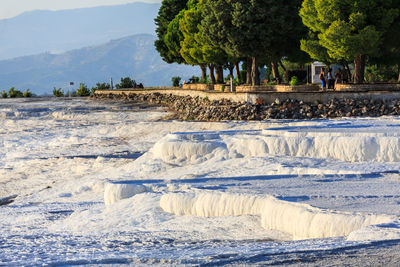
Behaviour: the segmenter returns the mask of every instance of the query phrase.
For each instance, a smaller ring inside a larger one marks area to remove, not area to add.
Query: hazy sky
[[[53,10],[70,9],[77,8],[98,6],[105,5],[113,5],[129,3],[134,2],[141,2],[154,3],[161,2],[161,0],[140,0],[142,1],[134,0],[0,0],[0,19],[13,17],[17,15],[26,11],[35,10],[39,9],[42,10]]]

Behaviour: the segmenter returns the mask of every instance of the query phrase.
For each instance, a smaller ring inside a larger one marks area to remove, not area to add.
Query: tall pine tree
[[[335,61],[354,61],[354,83],[362,83],[364,80],[364,72],[367,56],[378,56],[382,47],[385,37],[391,27],[395,21],[399,14],[399,6],[392,0],[343,0],[339,1],[335,0],[304,0],[300,12],[303,22],[311,31],[310,36],[313,37],[303,43],[303,49],[307,52],[309,52],[311,57],[319,57],[317,52],[324,50],[320,47],[325,48],[329,58]],[[327,60],[324,55],[321,60]]]
[[[168,26],[180,11],[186,8],[186,0],[163,0],[157,16],[155,19],[157,39],[155,42],[155,46],[160,55],[165,62],[170,63],[182,63],[184,62],[183,58],[179,55],[171,54],[169,49],[165,43],[165,35],[167,34]]]
[[[184,15],[180,22],[180,29],[184,36],[184,40],[182,43],[181,54],[188,63],[196,63],[199,65],[208,65],[210,70],[210,78],[213,83],[224,83],[223,74],[223,65],[228,61],[228,55],[218,46],[214,45],[207,39],[203,37],[201,22],[204,16],[204,8],[203,1],[189,1],[188,4],[189,9],[185,11]],[[215,68],[216,78],[213,75],[214,66]]]
[[[259,59],[267,56],[272,60],[279,59],[289,53],[290,49],[299,49],[299,40],[301,36],[301,22],[298,16],[298,12],[301,0],[238,0],[234,1],[230,0],[205,0],[206,14],[202,22],[202,26],[204,30],[204,35],[218,46],[222,47],[227,53],[232,55],[237,58],[251,58],[251,83],[258,86],[260,83],[258,68]]]

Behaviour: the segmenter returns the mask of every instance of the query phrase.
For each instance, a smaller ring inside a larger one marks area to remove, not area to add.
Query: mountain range
[[[199,70],[190,66],[164,63],[154,47],[155,36],[155,27],[154,20],[160,7],[160,3],[152,4],[135,2],[129,4],[55,11],[49,11],[39,10],[27,12],[13,18],[0,20],[0,86],[0,91],[7,90],[11,87],[21,90],[31,89],[36,94],[50,94],[53,87],[65,88],[73,81],[77,87],[81,81],[91,87],[98,82],[109,82],[112,77],[115,85],[122,77],[130,77],[138,82],[142,82],[146,86],[171,86],[171,76],[180,76],[184,79],[199,74]]]
[[[55,11],[50,11],[38,10],[27,12],[13,18],[0,20],[0,60],[46,52],[55,53],[65,52],[70,50],[103,43],[115,39],[136,34],[148,33],[149,34],[155,34],[155,28],[154,19],[157,15],[160,5],[159,3],[153,4],[135,2],[129,4],[65,10]]]
[[[89,86],[93,86],[98,82],[109,82],[112,77],[115,84],[118,83],[121,77],[130,77],[138,82],[142,82],[146,86],[171,86],[171,77],[175,76],[179,76],[183,79],[187,79],[193,75],[200,75],[200,70],[191,66],[174,64],[168,64],[163,61],[154,47],[155,36],[148,34],[140,34],[114,40],[103,44],[74,50],[59,54],[44,53],[36,55],[21,57],[0,61],[0,90],[8,90],[11,86],[23,91],[28,88],[36,94],[46,94],[51,93],[53,87],[67,88],[69,82],[74,82],[77,87],[81,81]]]

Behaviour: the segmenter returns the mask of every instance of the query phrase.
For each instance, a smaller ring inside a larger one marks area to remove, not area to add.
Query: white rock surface
[[[160,201],[160,206],[164,211],[178,215],[188,215],[204,217],[229,216],[254,215],[260,216],[261,224],[265,229],[276,230],[290,234],[294,240],[346,236],[353,232],[366,226],[392,222],[396,218],[392,216],[344,212],[340,212],[329,210],[318,209],[307,204],[282,201],[270,196],[264,198],[247,195],[220,193],[209,193],[185,194],[181,193],[169,194],[163,196]]]
[[[150,189],[143,185],[138,184],[122,183],[108,183],[105,185],[104,192],[104,201],[106,205],[110,205],[121,200],[129,198],[133,196],[141,193],[150,191]]]

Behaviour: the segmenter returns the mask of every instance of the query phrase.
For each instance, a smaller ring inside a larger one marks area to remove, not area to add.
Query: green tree
[[[288,55],[291,46],[291,49],[300,47],[299,42],[299,36],[301,24],[298,15],[298,10],[300,6],[300,0],[239,0],[235,1],[225,0],[206,0],[205,3],[206,14],[202,22],[202,26],[204,30],[204,35],[216,45],[223,48],[227,53],[237,58],[251,58],[251,63],[248,69],[251,73],[251,83],[256,85],[260,84],[258,68],[260,58],[267,57],[272,60],[276,60]]]
[[[199,65],[201,69],[202,73],[201,80],[206,80],[207,73],[206,68],[206,63],[203,59],[201,50],[198,44],[196,44],[195,34],[197,34],[199,30],[198,27],[201,20],[201,15],[196,6],[195,0],[190,0],[188,3],[188,10],[184,12],[183,16],[179,22],[179,28],[183,35],[183,40],[181,44],[180,54],[184,59],[187,64],[194,65]]]
[[[92,87],[91,90],[91,95],[94,95],[97,89],[98,90],[108,90],[112,87],[111,86],[109,83],[105,83],[106,82],[102,83],[97,83],[96,86]]]
[[[210,75],[212,83],[224,83],[223,74],[223,65],[227,63],[228,57],[225,51],[218,46],[213,44],[202,34],[202,29],[201,22],[204,16],[204,8],[203,1],[191,0],[188,3],[188,10],[184,10],[183,16],[180,20],[180,30],[183,34],[184,38],[180,52],[183,57],[188,63],[193,64],[200,65],[202,69],[202,79],[205,79],[206,74],[203,70],[206,65],[208,65],[210,71]],[[216,74],[214,77],[214,69]]]
[[[383,72],[388,69],[392,69],[392,66],[396,66],[397,70],[397,81],[400,82],[400,38],[397,38],[397,36],[400,36],[400,20],[398,17],[394,22],[389,28],[383,38],[382,47],[378,56],[372,57],[369,58],[369,63],[372,64],[372,69],[375,63],[380,68],[384,68]],[[393,0],[393,6],[400,7],[400,0]],[[376,70],[379,72],[381,70]]]
[[[63,97],[64,95],[64,93],[61,88],[58,88],[58,90],[55,86],[53,89],[53,95],[56,97]]]
[[[172,83],[173,87],[179,87],[181,79],[181,77],[175,76],[171,78]]]
[[[353,60],[355,69],[354,74],[354,83],[362,83],[364,79],[364,72],[367,56],[376,56],[379,54],[384,37],[399,14],[398,6],[394,5],[395,1],[389,0],[373,0],[375,1],[361,0],[357,1],[351,0],[304,0],[300,13],[303,22],[310,30],[315,38],[308,39],[313,41],[314,47],[318,49],[318,45],[326,49],[328,56],[333,60],[339,62],[344,61],[348,62]],[[307,53],[313,50],[308,48],[305,41],[302,46]],[[318,57],[317,53],[311,53],[310,57]],[[323,61],[327,58],[321,58]]]
[[[13,87],[12,86],[9,90],[8,94],[10,98],[16,98],[23,97],[23,93],[19,90],[17,90]]]
[[[171,54],[169,49],[165,43],[165,36],[167,33],[168,26],[180,11],[186,8],[186,0],[163,0],[157,16],[155,19],[157,39],[155,42],[155,46],[160,55],[165,62],[170,63],[182,63],[184,62],[183,58],[179,55],[175,55]]]
[[[136,83],[136,81],[131,79],[130,77],[123,77],[125,78],[121,78],[121,80],[120,84],[117,84],[116,87],[117,89],[132,88],[133,88]]]
[[[24,97],[27,98],[32,97],[32,91],[31,93],[30,89],[27,89],[23,94]]]
[[[92,87],[96,90],[107,90],[111,88],[110,84],[109,83],[105,83],[106,82],[102,83],[97,83],[95,87]]]
[[[309,32],[307,38],[301,40],[301,49],[307,53],[308,53],[311,59],[323,62],[327,64],[328,66],[331,62],[332,63],[336,61],[330,57],[328,53],[327,49],[320,44],[318,39],[317,34],[313,33],[314,32]]]
[[[76,90],[76,95],[82,97],[86,96],[90,96],[90,91],[87,86],[83,83],[80,83],[80,87]]]
[[[180,52],[181,48],[181,42],[183,42],[184,38],[182,33],[179,28],[179,23],[181,19],[182,19],[184,15],[185,9],[180,11],[172,21],[168,25],[166,34],[164,36],[164,42],[168,50],[169,55],[175,59],[175,62],[180,63],[185,63],[185,61],[182,57]]]

